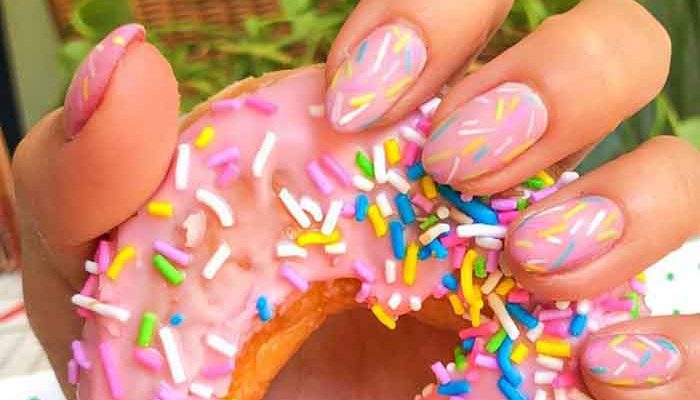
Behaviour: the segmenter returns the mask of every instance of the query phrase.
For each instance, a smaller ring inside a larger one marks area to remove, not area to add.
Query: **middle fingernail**
[[[599,196],[585,196],[576,198],[526,217],[513,229],[508,240],[509,254],[527,271],[535,273],[553,273],[563,269],[576,267],[585,261],[608,252],[623,233],[624,219],[621,210],[612,200]]]
[[[398,22],[392,24],[384,25],[376,29],[347,54],[345,61],[336,70],[326,96],[326,108],[329,119],[336,129],[345,132],[352,132],[366,129],[381,118],[415,82],[425,66],[427,58],[427,51],[425,43],[414,29],[404,23]]]

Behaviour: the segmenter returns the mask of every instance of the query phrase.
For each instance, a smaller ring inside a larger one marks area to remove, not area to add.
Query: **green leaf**
[[[127,0],[87,0],[80,3],[74,10],[71,16],[71,22],[75,30],[83,36],[95,42],[101,39],[117,27],[132,21],[133,16]]]
[[[280,0],[280,7],[286,16],[290,17],[295,16],[303,13],[310,9],[312,4],[311,0]]]
[[[700,148],[700,116],[694,116],[694,117],[684,120],[679,123],[678,129],[676,133],[679,137],[683,138],[691,142],[696,148]]]

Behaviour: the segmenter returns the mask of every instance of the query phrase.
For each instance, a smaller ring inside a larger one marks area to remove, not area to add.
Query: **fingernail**
[[[102,40],[90,53],[79,67],[72,80],[66,95],[64,104],[65,132],[67,139],[73,139],[90,118],[101,102],[114,70],[125,53],[128,45],[136,41],[144,41],[145,31],[141,25],[135,24],[129,24],[117,28]]]
[[[601,255],[610,250],[622,234],[624,226],[624,217],[619,208],[612,200],[599,196],[586,196],[570,200],[564,203],[525,217],[514,229],[508,239],[508,246],[511,257],[528,271],[535,273],[553,273],[561,270],[578,266],[585,261]]]
[[[355,48],[348,53],[345,60],[336,71],[327,92],[326,107],[330,121],[337,130],[347,132],[359,131],[368,128],[382,117],[415,82],[425,66],[427,58],[427,50],[425,44],[416,30],[399,22],[382,26],[376,29]]]
[[[664,384],[673,379],[680,368],[682,361],[681,351],[668,339],[658,335],[636,334],[622,334],[599,337],[594,339],[587,345],[583,358],[583,364],[592,377],[604,383],[614,386],[656,386]]]
[[[457,185],[491,171],[498,170],[532,146],[543,134],[547,125],[547,111],[540,97],[529,86],[519,83],[505,83],[467,102],[434,128],[423,152],[423,166],[440,183]]]

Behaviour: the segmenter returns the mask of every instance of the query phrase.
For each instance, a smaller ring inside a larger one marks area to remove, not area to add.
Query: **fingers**
[[[18,193],[23,199],[22,203],[29,207],[38,229],[50,243],[71,245],[85,242],[102,234],[130,216],[158,186],[167,169],[177,140],[178,100],[177,85],[169,65],[156,49],[143,41],[143,32],[139,26],[127,25],[109,35],[88,57],[79,70],[67,95],[65,108],[51,113],[36,125],[19,146],[14,159]]]
[[[532,291],[554,299],[587,298],[621,284],[679,246],[698,231],[700,215],[697,205],[700,200],[700,153],[683,140],[673,137],[657,137],[634,151],[588,174],[551,196],[529,208],[525,216],[511,225],[506,243],[506,261],[522,284]]]
[[[591,337],[584,350],[581,369],[587,386],[596,400],[658,400],[689,399],[697,397],[697,383],[700,378],[700,342],[697,335],[700,330],[700,316],[672,316],[674,317],[650,318],[632,321],[609,327]]]
[[[327,81],[329,86],[326,101],[327,116],[337,130],[351,132],[363,130],[375,124],[387,124],[404,116],[438,91],[445,81],[471,58],[475,57],[506,16],[513,0],[484,1],[480,0],[442,0],[438,6],[428,6],[423,0],[364,0],[357,7],[345,24],[335,42],[328,58]]]
[[[539,29],[453,88],[438,110],[432,134],[423,152],[424,167],[438,181],[475,194],[491,194],[516,185],[549,166],[595,143],[654,97],[662,87],[668,74],[670,55],[670,43],[667,35],[659,23],[637,3],[631,0],[586,0],[568,13],[550,18]]]

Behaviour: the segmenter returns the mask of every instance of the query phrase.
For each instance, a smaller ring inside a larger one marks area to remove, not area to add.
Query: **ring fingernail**
[[[587,196],[573,199],[526,217],[514,228],[509,238],[509,250],[511,257],[531,273],[551,273],[577,266],[582,262],[607,252],[622,234],[624,226],[624,219],[620,209],[612,200],[599,196]]]
[[[529,148],[541,137],[547,127],[547,111],[540,97],[529,86],[518,83],[505,83],[467,102],[435,128],[423,152],[423,164],[427,171],[438,181],[445,184],[460,184],[485,173],[499,169]]]
[[[656,386],[671,381],[682,364],[681,354],[678,347],[662,336],[642,334],[622,334],[595,338],[588,345],[583,356],[583,362],[590,375],[602,382],[614,386]]]
[[[400,22],[379,27],[357,46],[349,52],[345,60],[336,70],[327,93],[326,102],[327,114],[335,128],[342,131],[358,131],[368,128],[388,111],[416,80],[424,68],[427,58],[427,49],[419,34],[412,28]]]

